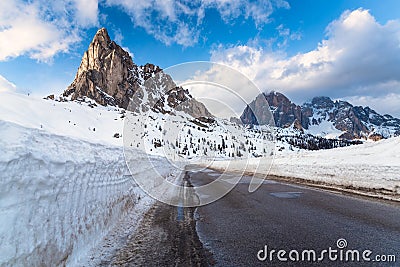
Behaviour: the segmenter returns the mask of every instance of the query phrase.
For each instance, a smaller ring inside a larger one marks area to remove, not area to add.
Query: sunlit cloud
[[[289,8],[289,4],[282,0],[266,0],[253,2],[242,0],[227,1],[223,0],[205,0],[183,1],[161,0],[140,0],[136,1],[124,0],[64,0],[52,2],[41,0],[24,1],[20,0],[0,1],[0,62],[25,55],[33,59],[44,62],[50,62],[58,53],[68,53],[74,45],[82,41],[82,31],[99,25],[99,17],[103,17],[99,12],[99,5],[119,8],[130,16],[132,23],[131,27],[137,27],[142,28],[156,39],[167,45],[177,44],[185,47],[192,46],[199,42],[202,32],[202,26],[206,10],[211,9],[217,10],[223,20],[228,24],[240,16],[246,19],[252,19],[258,28],[269,22],[269,17],[276,8]]]
[[[0,61],[8,60],[19,56],[26,55],[35,60],[46,62],[50,62],[56,54],[69,51],[71,46],[81,41],[80,30],[97,25],[98,21],[98,17],[97,0],[86,0],[82,1],[74,0],[69,0],[50,2],[42,0],[26,1],[13,0],[13,1],[0,1]]]
[[[211,52],[211,60],[223,63],[238,69],[250,77],[263,91],[277,90],[286,93],[295,100],[301,102],[314,96],[325,95],[335,98],[361,99],[360,96],[368,97],[372,99],[379,98],[392,94],[400,95],[400,20],[389,21],[383,25],[377,22],[368,10],[359,9],[352,11],[345,11],[340,18],[327,25],[326,36],[314,50],[289,57],[284,53],[271,52],[263,50],[262,46],[250,45],[228,46],[220,46]],[[398,109],[391,109],[391,112],[400,115]]]

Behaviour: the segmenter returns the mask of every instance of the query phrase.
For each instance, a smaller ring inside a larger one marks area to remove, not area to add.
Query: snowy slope
[[[13,122],[30,128],[34,128],[59,135],[73,137],[92,142],[122,146],[124,134],[134,135],[132,142],[126,143],[125,146],[133,146],[144,151],[149,154],[170,157],[175,160],[184,159],[195,159],[200,157],[221,158],[242,158],[268,156],[272,153],[281,154],[291,153],[303,150],[303,146],[292,145],[306,139],[313,144],[316,142],[294,130],[287,128],[280,128],[270,129],[259,127],[248,128],[216,117],[213,123],[207,123],[195,120],[189,115],[181,111],[174,112],[175,115],[158,113],[150,110],[139,114],[133,114],[119,108],[111,107],[95,106],[93,101],[86,98],[84,102],[73,101],[61,102],[13,93],[3,93],[0,99],[0,120]],[[126,123],[127,116],[131,124]],[[116,133],[120,138],[114,138]],[[298,136],[293,140],[292,136]]]
[[[131,118],[128,114],[128,126],[124,132],[125,137],[133,136],[127,145],[133,146],[145,151],[150,154],[169,157],[175,160],[196,160],[200,158],[241,158],[254,157],[271,154],[275,148],[274,139],[270,129],[247,129],[242,126],[236,125],[224,120],[216,119],[211,123],[199,123],[205,126],[199,126],[198,121],[194,121],[193,118],[178,113],[178,116],[168,116],[158,113],[151,113],[144,116],[134,116]]]
[[[122,134],[123,127],[122,110],[114,107],[95,106],[94,108],[88,107],[92,101],[86,98],[87,103],[71,102],[59,102],[50,100],[46,100],[32,96],[28,96],[16,93],[8,92],[3,92],[0,97],[0,120],[12,122],[30,128],[38,129],[59,135],[73,137],[93,142],[115,145],[122,145],[122,140],[113,137],[116,132]]]
[[[94,102],[89,99],[85,99],[86,102],[79,102],[75,101],[61,102],[7,92],[2,94],[0,98],[0,120],[12,122],[29,128],[33,128],[59,135],[77,138],[96,143],[123,146],[124,122],[127,115],[131,120],[132,124],[126,127],[132,130],[125,133],[135,134],[132,145],[150,154],[163,156],[174,154],[186,159],[204,156],[229,158],[237,156],[239,148],[241,157],[245,158],[270,153],[266,148],[264,152],[265,141],[260,131],[249,129],[239,125],[233,124],[228,121],[216,119],[215,123],[201,123],[205,127],[200,127],[191,116],[183,112],[176,112],[176,116],[149,111],[141,114],[131,114],[122,109],[113,107],[93,106]],[[218,145],[222,146],[223,138],[226,148],[218,149]],[[161,147],[154,146],[154,142],[161,142]],[[119,138],[114,138],[115,134],[119,134]],[[179,145],[175,146],[178,141]]]
[[[319,124],[313,125],[312,123],[309,127],[306,131],[306,132],[315,136],[319,136],[330,139],[337,138],[338,138],[345,132],[339,130],[335,128],[334,123],[325,119],[321,120],[319,120]],[[314,115],[313,119],[316,116]]]

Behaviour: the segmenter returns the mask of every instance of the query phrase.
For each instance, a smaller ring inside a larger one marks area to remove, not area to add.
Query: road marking
[[[288,199],[294,198],[298,198],[304,193],[302,192],[273,192],[275,193],[270,193],[270,195],[271,195],[278,198],[290,198]]]

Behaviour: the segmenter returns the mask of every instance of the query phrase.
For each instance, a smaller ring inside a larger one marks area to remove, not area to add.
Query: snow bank
[[[121,147],[91,143],[77,139],[56,135],[37,129],[26,128],[9,122],[0,121],[0,193],[0,266],[8,265],[31,266],[74,264],[92,247],[96,245],[115,224],[122,217],[138,202],[139,196],[145,194],[134,183],[127,169]],[[138,163],[147,159],[147,155],[138,150],[137,156],[138,164],[135,173],[149,177],[155,173],[151,166]],[[162,176],[170,175],[171,169],[164,159],[157,158],[152,161],[158,171],[163,170]]]
[[[327,150],[311,151],[305,151],[279,156],[274,159],[272,166],[268,164],[262,164],[263,159],[250,159],[247,161],[217,161],[210,164],[213,168],[237,172],[255,172],[259,174],[268,174],[271,176],[277,176],[291,178],[296,178],[298,182],[303,182],[342,189],[368,195],[397,200],[400,200],[400,154],[398,153],[400,146],[400,137],[375,142],[371,142],[360,145]]]

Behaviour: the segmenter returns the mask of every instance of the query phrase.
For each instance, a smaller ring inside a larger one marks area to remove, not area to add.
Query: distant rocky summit
[[[213,117],[203,104],[197,101],[191,96],[187,90],[177,86],[169,75],[163,72],[161,68],[153,64],[147,64],[143,66],[136,65],[127,51],[111,40],[107,31],[105,28],[101,28],[96,33],[88,49],[84,54],[74,80],[70,86],[64,91],[63,96],[75,100],[87,97],[104,106],[110,105],[141,112],[151,109],[158,112],[162,112],[183,111],[194,117]]]
[[[291,102],[287,97],[280,93],[275,92],[268,94],[261,94],[257,96],[255,100],[250,103],[245,109],[243,113],[240,118],[243,123],[246,124],[260,125],[271,124],[269,116],[268,107],[264,107],[267,101],[272,113],[275,126],[280,127],[287,127],[291,125],[294,121],[297,121],[306,128],[308,124],[308,118],[303,115],[301,107]]]
[[[328,97],[316,97],[300,106],[295,104],[282,94],[277,92],[262,93],[246,107],[241,116],[241,120],[244,124],[257,125],[267,124],[264,118],[265,110],[270,108],[273,115],[276,127],[286,128],[290,126],[300,130],[310,130],[314,134],[324,133],[327,135],[331,132],[339,132],[339,138],[348,139],[352,139],[369,138],[373,140],[377,140],[400,135],[400,120],[389,115],[380,115],[375,111],[368,107],[354,106],[343,100],[333,101]],[[264,98],[270,107],[265,107],[265,101],[260,101],[260,98]]]

